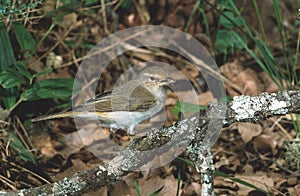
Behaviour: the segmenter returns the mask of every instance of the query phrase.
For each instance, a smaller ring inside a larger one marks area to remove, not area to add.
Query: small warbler
[[[102,126],[110,128],[111,130],[122,129],[127,130],[129,135],[133,135],[135,134],[134,130],[135,126],[157,114],[164,106],[166,98],[166,90],[163,88],[175,82],[172,78],[168,76],[168,72],[164,69],[157,66],[147,68],[139,74],[137,78],[114,88],[111,92],[105,93],[105,95],[98,95],[93,99],[89,100],[89,101],[78,106],[71,111],[57,113],[32,119],[32,122],[67,117],[75,117],[91,119],[95,120],[95,119],[99,120]]]

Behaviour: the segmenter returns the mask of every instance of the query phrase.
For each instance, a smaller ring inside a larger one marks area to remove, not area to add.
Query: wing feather
[[[95,106],[95,108],[96,112],[101,112],[122,111],[146,111],[150,108],[156,105],[157,101],[156,97],[152,94],[149,90],[142,86],[134,86],[135,88],[131,91],[130,92],[131,88],[125,88],[129,86],[127,85],[122,88],[123,89],[118,88],[114,89],[114,93],[108,93],[104,96],[97,97],[79,106],[80,109],[83,109],[89,111],[93,111]],[[129,92],[130,94],[126,93]],[[94,101],[95,105],[93,103]]]

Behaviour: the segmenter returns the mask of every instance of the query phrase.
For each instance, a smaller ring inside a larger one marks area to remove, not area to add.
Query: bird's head
[[[163,68],[162,67],[154,66],[155,67],[150,67],[145,69],[145,70],[140,73],[139,78],[140,80],[143,84],[144,85],[151,88],[151,87],[153,88],[157,87],[158,88],[164,86],[168,86],[174,84],[175,82],[173,78],[169,76],[169,72]]]

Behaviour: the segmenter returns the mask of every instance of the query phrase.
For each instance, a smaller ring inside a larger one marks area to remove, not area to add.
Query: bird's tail
[[[48,120],[52,119],[61,118],[67,117],[71,117],[75,115],[73,111],[68,111],[66,112],[62,112],[49,115],[38,117],[31,120],[33,122]]]

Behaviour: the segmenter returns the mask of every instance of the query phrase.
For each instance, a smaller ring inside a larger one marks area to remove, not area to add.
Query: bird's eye
[[[149,77],[150,81],[154,81],[156,79],[152,76]]]

